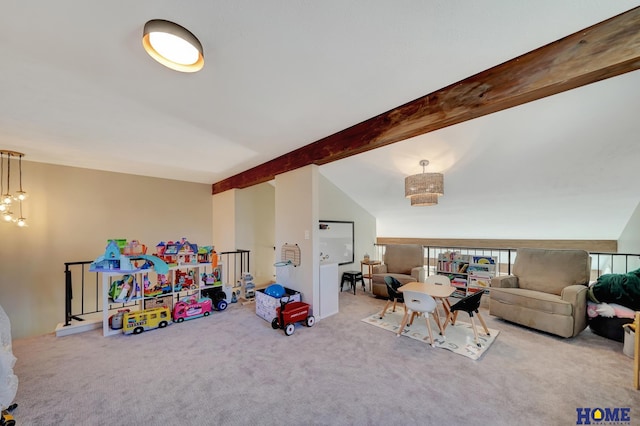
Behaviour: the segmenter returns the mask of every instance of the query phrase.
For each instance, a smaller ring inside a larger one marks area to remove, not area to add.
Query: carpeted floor
[[[59,338],[51,334],[14,341],[13,348],[17,361],[14,370],[20,381],[16,401],[19,405],[14,414],[19,426],[78,425],[381,425],[575,425],[577,407],[631,407],[631,424],[640,424],[640,392],[633,390],[632,360],[622,353],[622,343],[605,339],[586,330],[574,339],[563,339],[508,323],[481,311],[489,327],[501,333],[480,361],[474,361],[408,338],[397,337],[361,321],[365,317],[382,309],[385,303],[358,289],[356,296],[346,291],[340,294],[340,313],[317,322],[312,328],[298,326],[294,335],[288,337],[255,314],[255,306],[234,304],[224,312],[136,335],[102,337],[100,330]]]
[[[435,347],[445,349],[457,354],[476,360],[480,359],[487,351],[498,335],[499,331],[495,329],[489,329],[490,333],[488,337],[480,324],[476,324],[478,331],[480,346],[477,346],[474,340],[474,332],[471,324],[458,320],[455,325],[449,324],[446,328],[444,338],[439,335],[439,330],[432,317],[430,320]],[[370,324],[384,330],[396,333],[401,324],[403,313],[402,308],[394,312],[390,308],[381,320],[379,311],[361,320],[364,322]],[[421,317],[415,319],[411,326],[406,327],[401,337],[408,337],[423,342],[429,346],[430,340],[425,319]]]

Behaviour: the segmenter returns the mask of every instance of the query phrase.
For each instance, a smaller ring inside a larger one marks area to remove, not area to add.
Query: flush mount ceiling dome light
[[[171,69],[182,72],[196,72],[203,68],[204,64],[203,48],[197,37],[185,28],[175,23],[169,21],[156,19],[148,21],[144,26],[143,37],[143,45],[145,50],[153,59]]]

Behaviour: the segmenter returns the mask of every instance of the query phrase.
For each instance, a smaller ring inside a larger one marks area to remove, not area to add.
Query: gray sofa
[[[490,314],[515,323],[563,337],[574,337],[587,327],[587,296],[590,273],[590,256],[585,250],[556,250],[523,248],[517,250],[517,255],[512,270],[512,275],[494,277],[491,282],[490,295]]]
[[[424,266],[424,253],[423,246],[418,244],[389,244],[385,246],[385,251],[382,264],[374,266],[372,272],[372,290],[374,295],[385,298],[388,298],[384,277],[388,275],[392,276],[404,284],[408,282],[417,281],[423,282],[426,275],[426,270]]]

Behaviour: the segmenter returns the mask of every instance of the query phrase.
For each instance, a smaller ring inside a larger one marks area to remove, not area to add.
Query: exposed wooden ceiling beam
[[[640,6],[631,10],[585,29],[403,105],[236,175],[216,183],[212,187],[213,195],[234,188],[244,188],[273,179],[276,175],[311,164],[321,165],[482,116],[546,97],[635,70],[640,69]]]

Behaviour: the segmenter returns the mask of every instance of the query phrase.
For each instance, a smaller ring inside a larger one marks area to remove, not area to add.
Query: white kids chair
[[[414,316],[424,315],[431,345],[434,346],[434,341],[430,325],[429,315],[434,314],[439,327],[441,327],[436,308],[437,305],[434,299],[429,294],[412,291],[404,291],[403,293],[405,306],[405,311],[401,325],[397,333],[398,337],[403,332],[409,318],[409,314],[411,314],[411,324],[413,321]]]

